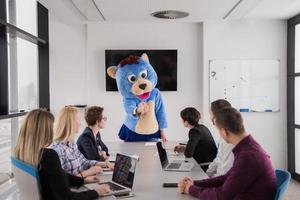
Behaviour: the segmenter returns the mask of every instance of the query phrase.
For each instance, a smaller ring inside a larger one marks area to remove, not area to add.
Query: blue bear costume
[[[119,138],[125,141],[150,141],[159,139],[161,136],[161,131],[167,128],[167,124],[166,115],[162,98],[159,90],[155,87],[158,80],[157,75],[150,63],[147,55],[143,54],[141,57],[131,56],[125,59],[117,66],[112,66],[107,69],[107,72],[111,77],[116,79],[117,83],[118,89],[123,97],[123,103],[126,114],[125,120],[119,132]]]

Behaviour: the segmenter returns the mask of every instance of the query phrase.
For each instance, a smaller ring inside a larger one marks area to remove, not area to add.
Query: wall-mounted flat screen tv
[[[171,50],[166,50],[105,50],[105,63],[106,69],[111,66],[116,66],[124,59],[131,55],[141,56],[144,52],[148,55],[150,62],[156,72],[158,76],[158,82],[156,87],[162,91],[177,91],[177,50]],[[118,91],[116,80],[108,76],[108,75],[105,71],[106,77],[106,91]]]

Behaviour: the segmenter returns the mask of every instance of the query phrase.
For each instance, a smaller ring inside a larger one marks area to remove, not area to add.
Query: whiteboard
[[[242,112],[279,112],[279,68],[280,60],[209,60],[210,76],[210,103],[218,99],[227,99],[232,105],[232,106],[238,109]]]

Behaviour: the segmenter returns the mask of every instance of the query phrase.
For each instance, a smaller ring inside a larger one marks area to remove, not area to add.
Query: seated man
[[[226,174],[229,171],[233,164],[234,158],[234,154],[233,156],[232,150],[234,146],[233,145],[228,143],[221,137],[218,146],[218,150],[216,158],[214,159],[212,163],[210,163],[208,168],[206,172],[209,177],[214,177]],[[223,99],[219,99],[211,103],[210,112],[210,117],[213,124],[215,127],[215,114],[220,110],[226,107],[231,107],[231,104],[227,101]]]
[[[213,138],[210,132],[207,127],[199,123],[200,117],[201,117],[200,112],[196,109],[192,107],[189,107],[182,110],[180,114],[182,119],[183,125],[189,129],[189,139],[187,145],[176,145],[174,149],[175,152],[183,152],[187,158],[193,157],[197,162],[199,164],[203,163],[212,162],[216,156],[217,152],[217,148]],[[205,172],[207,168],[207,165],[205,166],[201,166]]]
[[[259,144],[254,139],[254,138],[245,131],[241,114],[235,109],[231,107],[226,107],[216,113],[216,125],[220,134],[224,139],[225,141],[234,145],[233,151],[235,159],[232,167],[225,175],[198,181],[193,181],[190,177],[185,177],[179,182],[178,187],[181,193],[189,194],[202,200],[209,200],[213,199],[224,200],[241,199],[246,200],[250,199],[261,200],[273,200],[276,192],[276,181],[274,169],[273,169],[270,158]]]

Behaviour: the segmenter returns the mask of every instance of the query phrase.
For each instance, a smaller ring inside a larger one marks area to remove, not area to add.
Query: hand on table
[[[85,178],[84,177],[84,182],[85,184],[94,183],[100,182],[99,178],[98,178],[95,176],[89,176]]]
[[[189,193],[189,189],[193,184],[193,180],[189,177],[185,177],[181,179],[178,184],[178,189],[180,193],[187,194]]]

